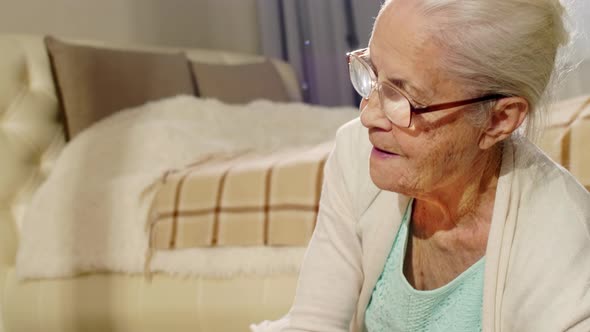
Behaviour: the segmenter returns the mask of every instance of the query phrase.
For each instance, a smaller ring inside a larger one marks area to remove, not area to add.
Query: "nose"
[[[381,104],[379,100],[380,97],[377,89],[373,89],[368,99],[363,98],[359,106],[361,113],[360,118],[361,122],[365,127],[369,129],[374,128],[380,129],[386,131],[391,131],[393,125],[387,117],[383,111]]]

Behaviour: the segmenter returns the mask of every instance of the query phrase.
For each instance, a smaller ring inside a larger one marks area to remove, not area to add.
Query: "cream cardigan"
[[[590,331],[590,194],[565,170],[553,162],[532,144],[523,139],[509,142],[505,146],[486,255],[483,308],[483,332],[521,332]],[[294,303],[288,315],[278,322],[262,324],[253,331],[322,331],[364,331],[364,314],[376,282],[382,271],[409,198],[393,192],[383,191],[375,187],[369,176],[369,155],[372,148],[368,140],[367,131],[356,118],[338,130],[336,145],[327,163],[317,226],[303,262]]]

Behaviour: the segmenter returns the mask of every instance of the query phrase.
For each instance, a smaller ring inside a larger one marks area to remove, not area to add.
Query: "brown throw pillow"
[[[147,52],[109,49],[71,44],[46,36],[45,41],[52,63],[62,105],[65,112],[67,133],[69,140],[95,122],[122,109],[141,105],[150,101],[182,94],[194,95],[194,88],[187,60],[183,54],[151,53]]]
[[[279,102],[289,102],[290,100],[287,90],[280,75],[271,61],[267,60],[259,63],[233,65],[221,64],[212,64],[193,62],[191,63],[194,76],[196,80],[198,93],[200,97],[216,98],[223,102],[235,104],[243,104],[258,99],[264,99]]]

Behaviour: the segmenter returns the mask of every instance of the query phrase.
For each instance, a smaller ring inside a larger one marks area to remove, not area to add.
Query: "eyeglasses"
[[[388,82],[378,82],[377,76],[370,64],[364,58],[367,53],[367,48],[347,53],[351,81],[353,86],[359,95],[368,101],[374,90],[377,89],[381,108],[389,120],[396,125],[402,127],[409,127],[411,124],[412,114],[415,113],[419,114],[433,112],[477,103],[507,97],[499,94],[491,94],[476,98],[459,101],[438,104],[426,106],[420,106],[411,100],[403,90]]]

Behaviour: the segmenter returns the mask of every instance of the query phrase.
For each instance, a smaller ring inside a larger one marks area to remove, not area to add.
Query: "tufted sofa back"
[[[24,211],[35,191],[51,171],[52,165],[65,145],[64,132],[60,118],[59,105],[48,56],[45,47],[42,36],[0,35],[0,236],[0,267],[14,264],[18,242],[20,225]],[[207,50],[193,49],[185,51],[189,59],[212,63],[229,64],[260,62],[265,59],[255,55],[247,55]],[[292,101],[300,101],[301,97],[298,81],[292,68],[284,62],[273,60],[274,64],[286,85]],[[181,49],[122,45],[108,45],[115,48],[138,49],[164,51],[177,51]],[[96,46],[102,46],[97,42],[82,42]]]
[[[30,36],[0,36],[0,207],[0,234],[4,234],[0,243],[0,263],[13,263],[17,246],[18,232],[17,224],[22,217],[23,212],[33,193],[48,174],[53,162],[65,144],[63,131],[58,114],[59,107],[48,58],[41,38]]]

